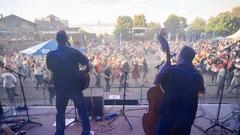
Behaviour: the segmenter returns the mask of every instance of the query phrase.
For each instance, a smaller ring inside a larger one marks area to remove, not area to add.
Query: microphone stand
[[[231,131],[229,132],[233,133],[233,131],[224,126],[223,127],[223,123],[219,121],[220,114],[222,102],[223,96],[224,86],[225,86],[224,84],[226,79],[227,71],[227,67],[229,63],[230,57],[231,48],[240,42],[240,40],[236,42],[229,46],[220,52],[228,51],[227,52],[227,63],[224,68],[225,68],[225,70],[223,80],[224,80],[223,84],[219,84],[222,85],[223,85],[221,91],[219,103],[217,114],[217,117],[215,121],[210,121],[215,124],[213,124],[213,125],[208,128],[204,131],[205,133],[209,130],[215,127],[219,127],[226,130]]]
[[[74,108],[75,113],[74,111],[75,115],[74,113],[75,116],[73,121],[67,125],[66,124],[65,129],[71,125],[75,123],[81,125],[83,123],[78,119],[77,114],[77,110],[75,105]]]
[[[236,107],[232,110],[231,114],[232,113],[226,120],[222,122],[223,124],[232,119],[234,119],[236,123],[237,124],[235,125],[239,125],[238,126],[238,131],[236,130],[232,130],[238,132],[238,134],[240,135],[240,124],[239,121],[240,123],[240,104],[239,102],[238,107]],[[233,89],[240,87],[240,85],[237,85],[232,88]],[[239,91],[237,97],[238,99],[239,97],[238,98],[239,95]],[[239,123],[239,124],[238,124],[237,123]]]
[[[127,73],[124,69],[123,71],[125,76],[124,77],[124,87],[123,100],[123,104],[122,109],[121,109],[119,114],[118,117],[117,117],[110,122],[109,124],[110,124],[122,115],[123,115],[129,126],[132,131],[133,129],[133,128],[125,113],[125,107],[126,97],[127,83],[127,77],[128,71]]]
[[[26,98],[24,90],[22,81],[22,77],[26,78],[26,76],[18,72],[13,70],[13,69],[7,67],[3,67],[4,68],[10,72],[15,73],[18,77],[20,81],[20,85],[23,96],[24,104],[24,108],[26,109],[26,113],[27,119],[23,125],[20,127],[22,128],[29,124],[34,124],[42,126],[44,124],[36,122],[35,122],[30,119],[29,113],[26,101]],[[2,66],[2,62],[1,65]]]

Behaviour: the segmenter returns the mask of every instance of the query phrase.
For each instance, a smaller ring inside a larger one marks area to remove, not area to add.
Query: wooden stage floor
[[[95,120],[91,120],[91,127],[94,132],[95,130],[95,135],[145,135],[141,124],[142,120],[142,116],[148,106],[127,106],[125,114],[126,114],[130,122],[133,127],[132,131],[123,116],[118,118],[110,124],[110,121],[105,120],[100,122],[96,122]],[[211,126],[210,120],[214,120],[216,118],[216,114],[218,106],[217,104],[199,104],[197,115],[195,121],[194,126],[192,126],[192,130],[191,135],[200,135],[204,134],[211,135],[238,135],[237,131],[239,127],[240,123],[239,116],[238,112],[238,120],[230,117],[230,120],[224,123],[224,126],[234,131],[233,133],[229,132],[218,127],[210,130],[206,134],[202,131],[206,129]],[[55,107],[41,106],[36,107],[30,107],[31,120],[39,122],[43,124],[43,126],[39,126],[29,127],[26,129],[27,135],[54,135],[55,129],[53,125],[55,122],[55,116],[56,112]],[[236,107],[240,107],[238,105],[228,104],[223,104],[221,108],[220,119],[221,122],[229,118],[234,109],[237,113]],[[75,124],[65,129],[65,135],[81,135],[81,125]],[[104,106],[105,115],[107,112],[116,112],[121,110],[121,106]],[[66,118],[69,119],[74,118],[74,111],[73,107],[69,106],[66,112]],[[24,114],[24,112],[21,113]]]

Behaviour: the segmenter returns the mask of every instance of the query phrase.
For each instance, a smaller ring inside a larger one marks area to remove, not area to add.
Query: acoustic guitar
[[[81,86],[80,90],[82,91],[88,88],[90,83],[90,77],[89,72],[88,72],[84,70],[80,70],[79,73],[80,71],[80,75],[81,73],[83,77],[84,76],[85,81],[84,85]]]
[[[146,135],[156,135],[157,131],[157,124],[158,126],[160,116],[159,113],[161,102],[164,96],[164,92],[159,85],[157,85],[150,88],[147,93],[147,98],[149,105],[149,107],[148,112],[144,113],[142,123],[143,128]],[[170,52],[168,43],[164,36],[166,33],[164,29],[162,29],[161,28],[160,33],[157,34],[157,39],[158,41],[161,45],[163,51],[166,52],[167,63],[171,64],[170,59]]]

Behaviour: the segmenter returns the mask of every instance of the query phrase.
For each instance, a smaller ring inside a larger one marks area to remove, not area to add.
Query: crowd
[[[107,85],[106,87],[106,91],[109,91],[109,83],[113,84],[115,80],[119,82],[120,86],[123,86],[125,73],[127,75],[127,79],[133,79],[135,83],[135,85],[139,86],[141,84],[139,83],[143,84],[148,82],[147,74],[149,70],[148,62],[147,60],[147,56],[150,50],[149,47],[151,46],[147,44],[139,45],[125,44],[120,46],[114,45],[100,46],[96,47],[88,46],[88,53],[87,55],[91,62],[94,66],[93,74],[95,75],[96,79],[95,86],[100,88],[101,84],[101,78],[105,79]],[[141,83],[140,81],[140,77],[142,77]]]
[[[193,63],[196,67],[203,75],[207,74],[212,76],[211,77],[212,83],[216,85],[217,87],[216,95],[220,95],[220,92],[225,83],[225,88],[229,93],[233,93],[238,94],[240,89],[240,87],[233,88],[236,86],[240,85],[240,47],[236,45],[231,48],[230,50],[229,57],[229,62],[228,59],[228,51],[225,49],[232,44],[233,44],[233,42],[224,41],[226,42],[220,42],[204,41],[206,42],[189,44],[190,45],[195,49],[197,53],[193,61]],[[171,57],[172,57],[171,61],[173,64],[177,62],[177,56],[181,48],[188,43],[184,42],[170,42]],[[157,68],[160,68],[161,66],[164,62],[165,58],[165,54],[161,49],[156,47],[155,51],[156,56],[159,58],[160,64]],[[225,70],[225,66],[227,67],[226,78],[225,80],[224,78]],[[221,51],[224,50],[226,51]]]
[[[159,45],[153,42],[147,42],[139,45],[125,43],[120,46],[113,44],[93,46],[90,44],[87,48],[87,56],[93,65],[94,67],[91,73],[95,78],[94,87],[104,87],[105,92],[109,92],[114,83],[120,90],[124,87],[125,77],[128,86],[128,80],[132,79],[136,83],[130,85],[137,86],[143,85],[148,82],[149,62],[151,60],[146,57],[150,54],[155,54],[158,59],[159,57],[159,65],[155,68],[160,68],[164,62],[165,58],[165,53],[161,49]],[[226,51],[221,53],[224,48],[232,43],[224,42],[212,43],[207,41],[202,43],[195,43],[191,45],[197,53],[193,63],[202,74],[210,74],[212,77],[212,83],[218,85],[216,95],[219,95],[224,83],[229,93],[235,93],[239,92],[239,88],[233,88],[233,86],[240,84],[240,59],[239,48],[236,47],[230,51],[229,63],[227,64],[227,55]],[[52,105],[52,100],[55,94],[53,89],[51,77],[51,72],[47,70],[45,56],[39,56],[37,57],[24,55],[9,49],[10,50],[4,49],[1,51],[0,60],[4,63],[4,67],[8,67],[22,74],[26,75],[25,81],[31,81],[35,82],[35,89],[44,88],[48,88],[50,97],[50,102]],[[177,55],[182,47],[188,43],[181,41],[179,42],[169,42],[170,46],[172,61],[173,64],[177,62]],[[223,77],[225,72],[224,66],[227,66],[227,70],[226,81]]]

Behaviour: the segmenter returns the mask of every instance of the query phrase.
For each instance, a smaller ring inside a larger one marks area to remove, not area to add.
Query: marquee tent
[[[38,56],[45,55],[49,52],[53,50],[56,50],[58,46],[57,42],[54,40],[48,40],[48,41],[38,44],[34,46],[21,51],[20,52],[20,53],[33,56]],[[86,48],[79,48],[81,49],[75,48],[77,49],[83,53],[84,54],[86,54],[86,50],[87,52]]]
[[[237,32],[231,35],[226,37],[226,39],[236,40],[240,40],[240,28]]]

